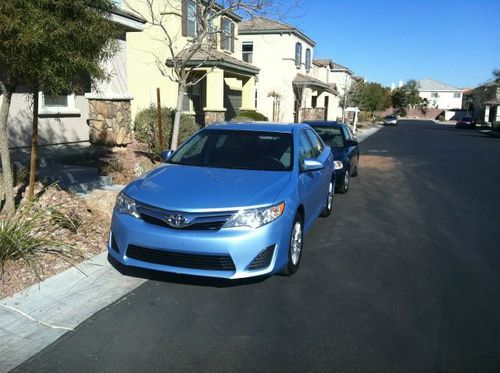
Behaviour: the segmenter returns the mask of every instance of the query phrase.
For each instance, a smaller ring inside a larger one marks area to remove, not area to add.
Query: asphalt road
[[[24,372],[133,371],[320,371],[441,372],[445,371],[500,372],[500,140],[469,130],[460,130],[427,122],[406,121],[397,127],[385,128],[362,143],[361,171],[347,195],[336,195],[334,213],[329,219],[320,219],[307,237],[302,265],[298,273],[290,278],[278,276],[230,285],[224,282],[137,272],[152,279],[120,300],[101,311],[17,369]]]

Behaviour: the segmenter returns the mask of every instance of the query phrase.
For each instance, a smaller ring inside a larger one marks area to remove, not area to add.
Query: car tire
[[[287,264],[283,270],[282,270],[281,274],[288,276],[293,275],[299,268],[302,255],[303,247],[303,219],[300,213],[297,212],[293,222],[292,227],[289,246],[288,251],[288,260]]]
[[[355,167],[351,175],[353,177],[357,177],[359,173],[359,156],[356,161]]]
[[[322,210],[320,216],[323,217],[327,217],[331,214],[333,203],[334,194],[335,188],[335,183],[333,179],[329,182],[329,187],[326,200],[325,205]]]
[[[347,170],[344,175],[344,178],[341,186],[339,187],[338,192],[344,194],[348,192],[350,185],[350,174],[349,170]]]

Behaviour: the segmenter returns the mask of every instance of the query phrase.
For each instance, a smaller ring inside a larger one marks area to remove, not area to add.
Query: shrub
[[[52,209],[43,206],[39,206],[36,201],[23,203],[13,215],[0,217],[0,266],[2,270],[6,260],[22,260],[26,262],[29,267],[38,278],[40,278],[41,266],[39,260],[39,254],[48,254],[62,258],[67,261],[77,257],[81,257],[78,251],[72,246],[61,241],[54,239],[47,230],[52,220]],[[67,217],[64,221],[68,222],[71,218]],[[61,213],[58,219],[62,219]]]
[[[241,122],[239,123],[248,122],[252,122],[256,121],[252,118],[247,117],[243,116],[238,116],[232,119],[231,118],[231,122]]]
[[[136,115],[134,123],[135,129],[135,136],[137,140],[146,144],[151,152],[158,156],[164,149],[160,149],[158,132],[157,117],[157,107],[154,105],[151,106],[141,111]],[[168,149],[170,146],[169,142],[174,120],[175,112],[172,108],[162,107],[161,111],[162,121],[163,138],[164,146]],[[179,139],[179,143],[184,141],[200,129],[192,117],[183,115],[181,117]]]
[[[268,121],[268,117],[256,111],[240,111],[237,118],[240,117],[252,119],[255,121]]]

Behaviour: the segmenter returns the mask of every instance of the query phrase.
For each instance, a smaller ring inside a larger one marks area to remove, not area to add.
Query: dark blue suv
[[[359,169],[359,150],[358,141],[350,129],[346,124],[340,123],[333,121],[307,121],[305,123],[311,126],[319,135],[325,143],[331,147],[335,161],[336,185],[336,192],[345,193],[349,190],[350,182],[350,176],[354,177],[358,175]]]

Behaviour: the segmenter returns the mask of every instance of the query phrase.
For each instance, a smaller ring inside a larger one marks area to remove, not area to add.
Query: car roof
[[[345,125],[342,123],[340,123],[336,121],[305,121],[304,123],[308,124],[309,126],[316,127],[323,127],[340,128]]]
[[[292,133],[294,129],[298,128],[309,127],[304,124],[288,123],[282,124],[284,123],[258,122],[222,122],[220,123],[216,123],[206,127],[207,129],[222,130],[250,131],[276,132],[277,133]]]

